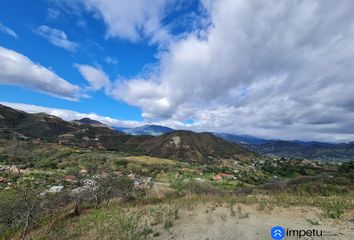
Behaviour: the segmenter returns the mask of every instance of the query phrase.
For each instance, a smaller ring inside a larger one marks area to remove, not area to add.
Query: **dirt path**
[[[354,213],[348,213],[345,220],[337,220],[324,218],[321,211],[317,209],[308,207],[275,208],[271,210],[259,210],[256,206],[240,205],[238,204],[233,207],[233,212],[231,208],[223,207],[216,207],[210,204],[206,206],[199,206],[191,210],[181,210],[180,217],[169,231],[154,239],[161,239],[208,240],[271,240],[269,232],[272,227],[278,225],[291,229],[298,230],[310,230],[314,229],[323,231],[323,237],[301,237],[300,239],[353,240],[354,238]],[[299,237],[286,237],[283,239],[299,239]]]

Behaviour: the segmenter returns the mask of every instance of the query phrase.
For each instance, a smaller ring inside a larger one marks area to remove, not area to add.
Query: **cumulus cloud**
[[[4,102],[0,102],[0,104],[16,109],[30,113],[45,113],[59,117],[67,121],[78,120],[86,117],[95,120],[99,121],[110,126],[123,127],[137,127],[142,125],[142,123],[137,121],[130,121],[115,119],[110,117],[97,115],[96,113],[82,113],[65,109],[51,108],[41,106],[26,104],[18,103]]]
[[[41,26],[40,26],[35,30],[38,35],[46,39],[51,43],[56,46],[67,50],[70,51],[75,51],[78,46],[78,44],[72,41],[68,40],[66,33],[58,29],[47,27],[49,26],[43,25]]]
[[[82,0],[88,10],[96,12],[102,18],[107,26],[107,37],[117,37],[135,42],[139,40],[143,37],[150,37],[154,42],[165,41],[170,37],[167,30],[161,26],[161,21],[164,11],[163,11],[167,4],[167,0],[156,0],[152,1],[148,0],[132,0],[128,1],[122,0]]]
[[[15,38],[18,38],[18,35],[13,30],[6,26],[2,23],[0,21],[0,31],[11,36]]]
[[[109,79],[107,75],[99,68],[87,65],[77,64],[75,64],[75,65],[81,74],[87,81],[90,85],[89,90],[97,91],[98,90],[104,89],[107,91],[109,91],[111,84]]]
[[[115,99],[122,100],[131,105],[139,106],[140,107],[144,106],[143,118],[154,118],[154,113],[159,112],[161,117],[168,117],[171,110],[169,103],[166,97],[166,91],[155,82],[142,79],[135,79],[127,81],[118,81],[111,92],[111,94]]]
[[[16,85],[31,89],[54,96],[65,99],[72,100],[77,100],[81,97],[83,97],[82,90],[79,86],[71,84],[71,83],[65,80],[52,71],[44,67],[37,63],[32,62],[29,58],[17,52],[0,46],[0,84]]]
[[[194,129],[234,132],[273,138],[336,141],[353,141],[354,86],[353,82],[354,70],[354,16],[351,11],[354,7],[354,2],[349,0],[335,2],[328,0],[299,1],[259,0],[227,0],[213,1],[203,0],[204,6],[210,17],[210,28],[196,30],[177,41],[171,42],[167,50],[160,53],[159,72],[148,78],[128,80],[117,84],[113,92],[114,96],[142,109],[145,117],[153,119],[167,119],[181,121],[191,118],[195,120]],[[110,15],[107,9],[105,18],[111,35],[123,34],[108,23],[114,21],[114,14]],[[109,1],[99,1],[90,0],[91,4],[95,3],[100,9],[116,7],[108,4]],[[132,28],[124,34],[133,39],[139,38],[138,32]]]

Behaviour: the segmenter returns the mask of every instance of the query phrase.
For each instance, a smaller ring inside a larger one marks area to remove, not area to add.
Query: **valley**
[[[101,238],[130,239],[216,239],[221,233],[216,230],[220,224],[226,225],[224,239],[232,239],[234,234],[250,237],[259,235],[266,239],[268,224],[254,231],[250,229],[242,232],[246,225],[253,224],[275,211],[287,212],[286,207],[298,207],[305,215],[294,214],[294,219],[288,222],[274,216],[272,222],[290,225],[292,221],[298,222],[298,227],[315,225],[328,229],[332,222],[341,222],[343,229],[329,228],[342,239],[349,239],[354,217],[354,163],[350,161],[339,165],[324,162],[262,155],[208,133],[196,133],[188,131],[173,131],[158,136],[142,135],[131,135],[112,129],[108,126],[86,119],[70,122],[45,114],[30,114],[2,106],[0,110],[1,117],[0,162],[0,226],[1,238],[8,239],[96,239]],[[210,219],[202,223],[199,218]]]
[[[297,240],[354,240],[354,13],[354,1],[306,0],[91,0],[2,0],[0,6],[0,240]]]

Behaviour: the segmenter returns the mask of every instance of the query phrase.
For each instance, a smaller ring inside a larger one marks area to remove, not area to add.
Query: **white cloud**
[[[63,48],[70,51],[75,51],[78,46],[78,44],[72,41],[68,40],[66,33],[60,30],[53,28],[51,28],[45,25],[42,25],[35,30],[38,35],[48,40],[49,42],[58,47]]]
[[[18,38],[18,35],[13,30],[6,26],[2,23],[0,21],[0,31],[11,36],[15,38]]]
[[[44,67],[37,63],[32,62],[29,58],[19,53],[0,46],[0,84],[16,85],[28,88],[54,96],[65,99],[72,100],[78,100],[79,98],[84,96],[80,87],[72,84],[62,78],[52,71]]]
[[[128,121],[116,119],[110,117],[97,115],[96,113],[82,113],[65,109],[51,108],[41,106],[26,104],[18,103],[4,102],[0,102],[0,104],[16,109],[30,113],[45,113],[59,117],[67,121],[78,120],[86,117],[95,120],[99,121],[110,126],[123,127],[137,127],[142,125],[142,123],[137,121]]]
[[[82,76],[86,79],[90,86],[90,90],[94,90],[95,91],[99,90],[103,88],[108,92],[111,86],[111,85],[110,81],[108,77],[101,69],[91,66],[87,65],[75,64]]]
[[[128,1],[122,0],[82,0],[85,5],[88,9],[97,13],[102,17],[108,28],[107,35],[109,37],[118,37],[135,42],[139,40],[143,37],[149,37],[154,42],[166,41],[169,37],[168,32],[161,25],[161,20],[163,16],[164,10],[167,4],[167,0],[156,0],[152,1],[148,0],[132,0]]]
[[[166,91],[155,82],[151,81],[147,81],[142,79],[133,79],[135,80],[123,81],[118,81],[116,85],[113,88],[111,94],[114,98],[118,100],[122,100],[131,105],[139,106],[140,107],[144,106],[144,110],[143,117],[148,118],[154,118],[154,112],[160,112],[162,116],[168,117],[169,113],[171,112],[169,103],[166,98]]]
[[[104,59],[106,63],[114,65],[118,63],[118,60],[116,58],[108,56],[106,56],[105,59]]]
[[[56,20],[60,17],[61,13],[58,9],[50,7],[50,8],[47,9],[47,16],[49,20]]]
[[[352,121],[354,114],[354,86],[353,82],[354,70],[354,17],[352,13],[354,2],[349,0],[337,2],[329,0],[298,1],[260,0],[230,0],[208,1],[204,0],[205,8],[209,11],[211,24],[208,29],[196,30],[177,41],[171,42],[167,50],[160,53],[159,72],[150,78],[133,79],[117,84],[113,93],[115,98],[123,100],[132,105],[142,108],[144,116],[151,119],[167,118],[171,121],[195,120],[194,129],[242,133],[274,138],[337,141],[354,141],[354,125]],[[109,28],[110,35],[124,35],[134,40],[139,37],[138,31],[133,28],[126,32],[113,23],[121,20],[114,15],[114,1],[92,1],[103,13]]]

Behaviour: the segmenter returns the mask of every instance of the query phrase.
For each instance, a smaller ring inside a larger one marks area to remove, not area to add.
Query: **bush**
[[[209,183],[205,182],[203,182],[189,181],[185,186],[186,191],[196,194],[209,194],[214,195],[221,194],[222,192],[221,190]]]
[[[326,203],[323,207],[323,209],[327,217],[335,219],[339,219],[344,212],[345,208],[345,204],[341,201],[337,200],[335,201],[331,201]]]
[[[0,195],[0,234],[1,232],[0,238],[2,237],[6,238],[5,236],[18,229],[22,226],[25,216],[25,212],[26,208],[25,208],[21,194],[19,192],[11,190],[12,191],[2,191]]]
[[[128,161],[125,159],[120,159],[115,161],[115,165],[119,167],[124,167],[124,168],[128,165]]]
[[[22,235],[26,235],[29,231],[45,218],[70,202],[72,200],[65,194],[49,194],[45,196],[39,196],[39,192],[29,189],[22,189],[18,190],[4,191],[0,193],[0,239],[7,239],[11,236],[22,231]]]
[[[7,163],[8,161],[8,156],[1,153],[0,154],[0,163]]]
[[[95,185],[90,187],[83,192],[77,195],[77,197],[80,203],[85,205],[89,205],[97,207],[104,202],[108,202],[112,199],[116,198],[120,198],[124,201],[132,200],[141,198],[145,196],[146,192],[142,190],[138,190],[134,188],[134,185],[132,180],[126,177],[120,177],[111,176],[99,179]]]
[[[57,163],[55,163],[55,162],[51,160],[45,159],[46,160],[42,160],[35,164],[35,168],[36,167],[44,169],[57,169],[58,167],[57,168]]]
[[[344,173],[346,173],[354,171],[354,161],[349,161],[351,162],[345,162],[338,166],[338,170]]]
[[[76,176],[79,175],[79,170],[80,172],[79,166],[75,165],[71,165],[73,166],[68,166],[65,170],[65,174],[68,175],[72,175]]]

